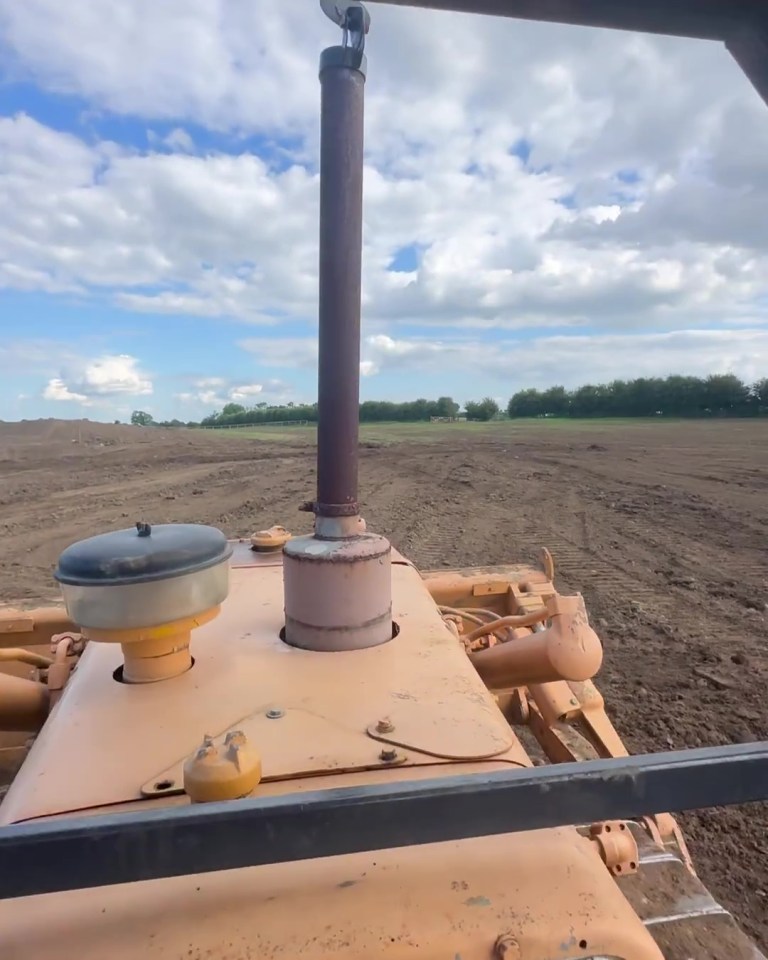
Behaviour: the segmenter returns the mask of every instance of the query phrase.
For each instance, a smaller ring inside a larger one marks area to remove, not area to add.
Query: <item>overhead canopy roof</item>
[[[768,104],[768,0],[377,0],[404,6],[411,6],[579,25],[620,29],[723,41],[763,98]]]

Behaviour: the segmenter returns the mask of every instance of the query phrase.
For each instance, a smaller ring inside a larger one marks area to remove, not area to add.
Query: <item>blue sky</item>
[[[646,374],[735,372],[749,380],[768,374],[768,259],[766,251],[768,112],[721,46],[702,42],[372,6],[367,93],[362,395],[367,399],[451,395],[460,401],[490,395],[504,401],[518,389]],[[142,408],[161,418],[196,419],[233,398],[245,403],[315,399],[318,108],[317,58],[322,47],[338,41],[336,29],[311,5],[297,21],[295,9],[258,0],[246,8],[233,0],[103,0],[0,2],[0,419],[46,416],[124,418]]]

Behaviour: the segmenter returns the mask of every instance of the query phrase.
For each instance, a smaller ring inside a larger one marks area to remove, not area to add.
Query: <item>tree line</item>
[[[516,393],[508,403],[507,414],[510,418],[525,417],[652,417],[656,416],[693,417],[726,416],[743,417],[768,413],[768,379],[763,379],[751,385],[746,384],[733,374],[723,374],[704,378],[677,375],[664,378],[639,378],[627,381],[617,380],[601,385],[585,385],[570,391],[561,386],[555,386],[543,391],[528,389]]]
[[[428,421],[432,418],[456,419],[460,416],[475,420],[490,420],[500,414],[500,408],[492,398],[466,402],[463,414],[459,403],[447,396],[432,400],[422,398],[404,402],[378,401],[364,401],[359,408],[361,422],[411,422]],[[284,405],[269,405],[263,402],[251,407],[232,402],[197,422],[184,422],[179,420],[157,421],[147,411],[134,411],[131,417],[131,423],[138,426],[189,427],[206,427],[252,425],[280,422],[317,422],[318,405],[289,403]]]
[[[742,417],[768,414],[768,377],[749,385],[731,373],[703,378],[687,376],[617,380],[601,385],[588,384],[572,390],[557,385],[542,391],[533,388],[520,391],[511,398],[504,413],[493,398],[466,402],[463,409],[450,397],[441,397],[436,400],[419,399],[404,402],[380,401],[364,401],[359,408],[361,422],[409,422],[428,421],[432,418],[454,419],[460,416],[469,420],[487,421],[506,416],[513,418],[540,417],[699,417],[722,416]],[[263,402],[251,407],[232,402],[199,421],[155,421],[148,412],[133,411],[131,422],[136,425],[174,427],[210,427],[317,421],[318,404],[289,404],[273,406]]]
[[[461,405],[446,395],[435,400],[421,398],[411,401],[400,402],[384,401],[364,401],[359,405],[360,422],[412,422],[427,421],[434,417],[453,419],[460,415]],[[292,422],[299,421],[316,422],[318,417],[318,404],[289,404],[272,407],[264,402],[249,408],[234,402],[225,405],[221,411],[214,412],[201,421],[201,426],[252,425],[274,422]],[[490,419],[499,412],[499,406],[491,399],[487,398],[481,402],[467,402],[465,416],[472,419]]]

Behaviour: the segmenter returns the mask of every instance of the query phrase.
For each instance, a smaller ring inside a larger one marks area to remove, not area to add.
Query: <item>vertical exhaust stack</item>
[[[359,2],[320,0],[324,10],[344,31],[344,45],[324,49],[320,59],[321,117],[317,497],[310,507],[316,515],[314,536],[292,538],[284,547],[285,641],[291,645],[316,651],[335,651],[368,648],[385,642],[392,638],[390,542],[367,531],[358,509],[358,465],[364,92],[366,64],[364,44],[369,22],[367,11]]]

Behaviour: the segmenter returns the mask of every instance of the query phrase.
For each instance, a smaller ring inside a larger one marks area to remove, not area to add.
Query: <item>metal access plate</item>
[[[388,717],[395,726],[390,738],[405,755],[402,763],[439,765],[451,761],[494,757],[510,763],[527,764],[526,755],[454,636],[447,630],[418,572],[408,565],[392,564],[393,615],[400,632],[391,642],[367,650],[319,654],[287,646],[279,637],[283,622],[282,566],[233,568],[229,596],[217,618],[193,633],[191,648],[195,663],[189,673],[157,684],[128,685],[117,682],[112,675],[123,659],[119,645],[89,643],[51,721],[44,727],[0,810],[0,822],[11,822],[139,799],[161,781],[173,781],[160,795],[182,789],[182,764],[207,734],[215,736],[235,727],[244,731],[260,754],[266,780],[382,768],[382,743],[366,732],[379,718]],[[283,714],[275,720],[266,715],[276,708]]]

